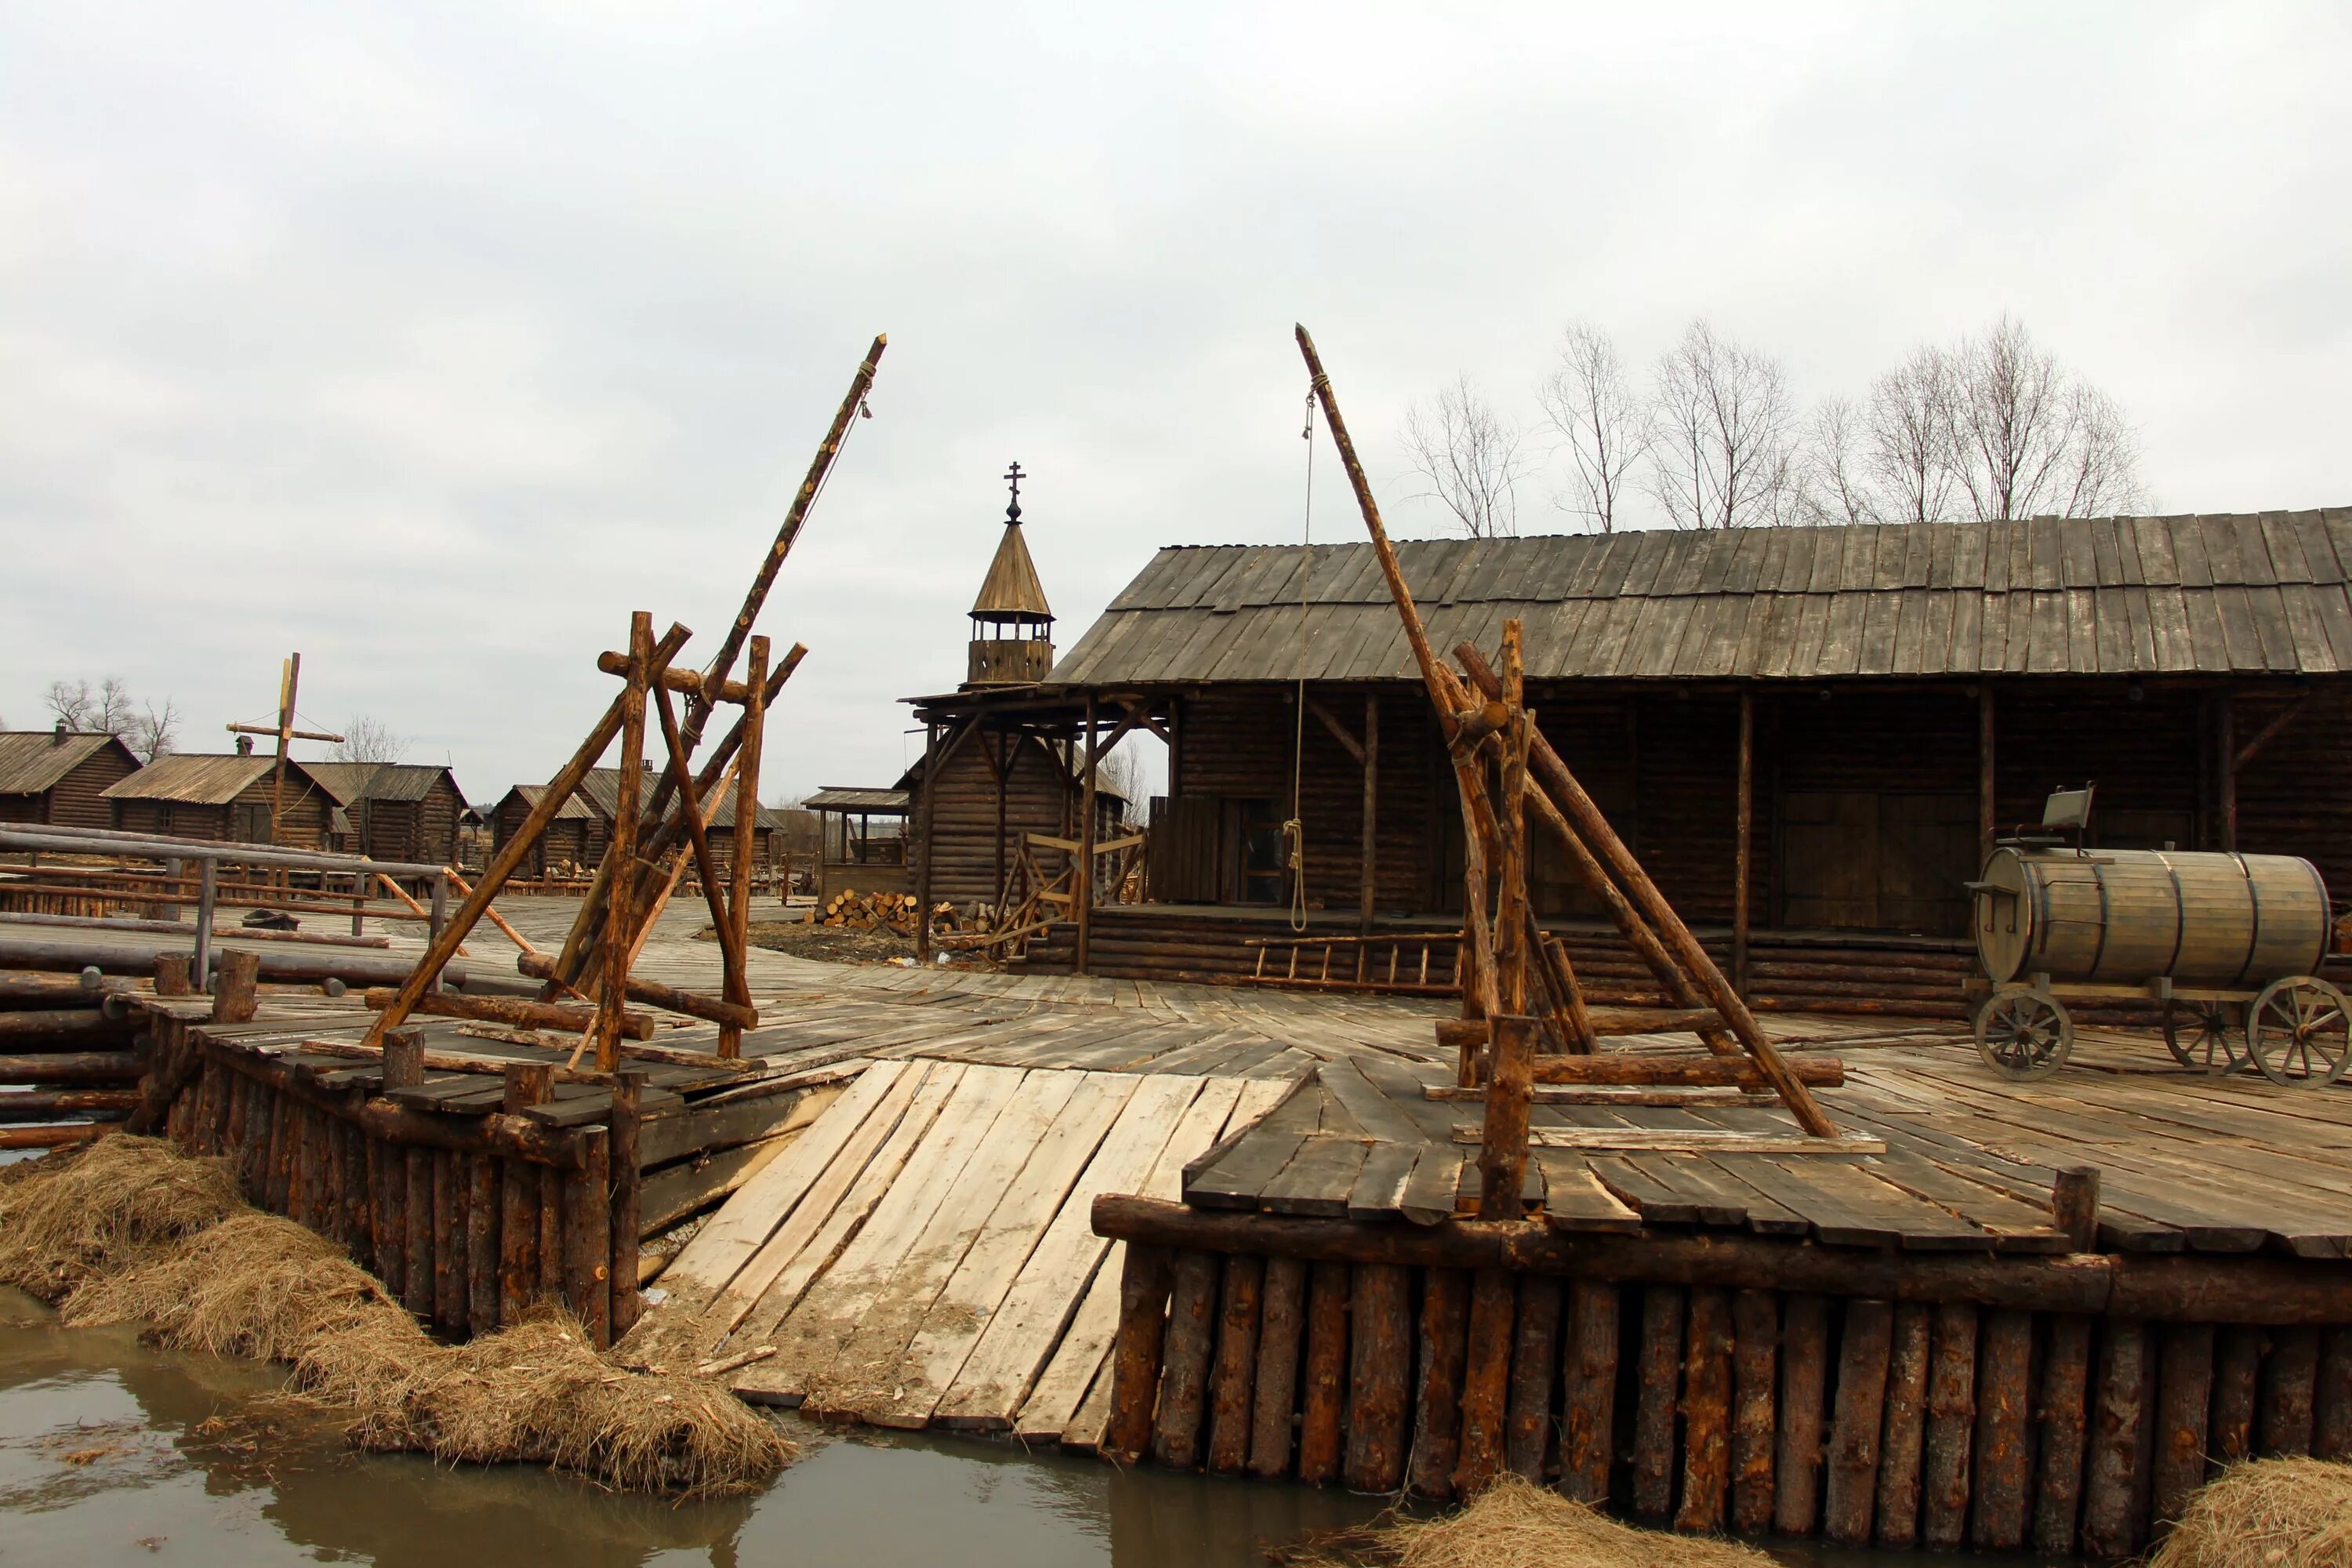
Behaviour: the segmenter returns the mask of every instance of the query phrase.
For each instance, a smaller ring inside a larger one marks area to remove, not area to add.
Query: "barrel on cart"
[[[2065,1063],[2074,1035],[2067,1001],[2152,1002],[2163,1007],[2166,1042],[2179,1061],[2219,1075],[2251,1065],[2278,1084],[2316,1088],[2336,1080],[2352,1059],[2352,1028],[2344,994],[2316,975],[2332,937],[2327,891],[2316,867],[2297,857],[2228,853],[2108,850],[2021,842],[1998,845],[1971,889],[1976,947],[1993,990],[1975,1017],[1977,1048],[1990,1066],[2014,1079],[2043,1078]]]

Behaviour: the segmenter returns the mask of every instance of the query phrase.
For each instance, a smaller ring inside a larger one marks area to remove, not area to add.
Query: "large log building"
[[[385,860],[457,864],[461,820],[468,809],[451,770],[446,766],[375,763],[312,763],[305,768],[335,800],[334,848]]]
[[[1791,1005],[1853,994],[1951,998],[1965,959],[1966,888],[1995,833],[2037,817],[2051,789],[2096,782],[2093,844],[2303,854],[2352,894],[2352,749],[2336,708],[2352,677],[2352,510],[1409,542],[1398,546],[1406,577],[1441,650],[1466,638],[1491,654],[1507,617],[1524,622],[1530,700],[1539,723],[1683,913],[1727,950],[1756,943],[1755,987]],[[1443,922],[1460,910],[1461,838],[1453,784],[1398,618],[1369,544],[1164,548],[1040,683],[994,693],[995,703],[1071,723],[1149,722],[1170,741],[1170,794],[1152,804],[1150,910],[1099,912],[1092,968],[1117,973],[1235,972],[1248,952],[1213,952],[1204,929],[1238,934],[1297,895],[1321,926]],[[1540,834],[1532,891],[1549,921],[1573,930],[1592,908]],[[1302,889],[1282,863],[1281,824],[1295,815],[1306,824]],[[1075,958],[1069,941],[1040,961]]]
[[[286,760],[282,787],[276,784],[277,758],[243,752],[231,755],[180,753],[162,757],[102,791],[117,829],[217,841],[270,844],[273,795],[278,804],[278,822],[275,842],[283,847],[316,849],[329,847],[335,800],[299,761]]]

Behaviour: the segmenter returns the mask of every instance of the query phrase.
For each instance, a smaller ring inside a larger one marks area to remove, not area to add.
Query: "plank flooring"
[[[757,1167],[670,1264],[625,1353],[651,1364],[682,1365],[771,1344],[776,1353],[731,1375],[743,1396],[881,1425],[992,1430],[1086,1448],[1102,1430],[1121,1257],[1089,1224],[1096,1194],[1136,1192],[1209,1206],[1395,1225],[1432,1225],[1475,1206],[1476,1103],[1430,1099],[1454,1074],[1432,1026],[1455,1010],[1439,1001],[822,963],[755,950],[751,980],[764,1023],[744,1037],[748,1069],[656,1067],[648,1102],[709,1107],[805,1082],[839,1082],[838,1097]],[[1846,1139],[1823,1153],[1769,1100],[1668,1108],[1608,1103],[1537,1104],[1526,1192],[1549,1225],[1569,1231],[1719,1230],[1858,1248],[2011,1253],[2063,1251],[2048,1197],[2056,1167],[2086,1163],[2102,1170],[2101,1245],[2111,1249],[2352,1257],[2352,1086],[2309,1092],[2179,1068],[2154,1034],[2083,1027],[2066,1069],[2028,1085],[1992,1073],[1957,1026],[1772,1014],[1774,1037],[1843,1058],[1845,1084],[1817,1092]],[[673,907],[646,946],[637,972],[667,984],[716,991],[717,951],[694,936],[701,911]],[[364,1021],[350,1003],[275,994],[243,1037],[279,1052]],[[499,907],[532,941],[551,948],[571,919],[569,900],[524,898]],[[409,1097],[454,1109],[496,1080],[439,1073]],[[430,1024],[432,1048],[534,1057]],[[1609,1041],[1611,1051],[1696,1051],[1693,1037]],[[591,1088],[539,1109],[551,1119],[594,1116]],[[713,1030],[665,1027],[658,1045],[709,1050]],[[502,963],[501,938],[476,936],[474,964]]]

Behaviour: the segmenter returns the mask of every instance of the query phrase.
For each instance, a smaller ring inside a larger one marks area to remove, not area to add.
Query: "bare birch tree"
[[[1948,520],[1957,475],[1954,356],[1931,345],[1922,345],[1902,364],[1880,376],[1871,386],[1866,419],[1864,466],[1876,490],[1880,513],[1896,521],[1918,521]]]
[[[1648,410],[1628,384],[1614,342],[1591,323],[1577,321],[1563,330],[1556,365],[1537,391],[1548,420],[1570,455],[1572,471],[1571,487],[1560,505],[1603,533],[1613,531],[1620,519],[1620,508],[1649,448]]]
[[[1658,363],[1651,429],[1649,488],[1675,527],[1690,529],[1738,527],[1790,521],[1798,510],[1800,481],[1794,440],[1797,414],[1784,369],[1776,359],[1722,338],[1704,320],[1695,321]]]
[[[1871,482],[1867,434],[1863,413],[1851,399],[1832,396],[1819,404],[1808,422],[1802,451],[1803,510],[1811,519],[1827,523],[1874,523],[1881,521],[1878,498]]]
[[[343,740],[331,747],[329,759],[339,762],[381,763],[398,763],[413,744],[411,738],[394,731],[389,725],[371,716],[358,715],[342,725]]]
[[[1422,495],[1436,499],[1472,538],[1507,537],[1517,533],[1517,489],[1530,470],[1524,454],[1524,431],[1492,407],[1465,373],[1437,393],[1428,406],[1417,403],[1409,407],[1401,437],[1413,468],[1432,487]]]
[[[167,698],[159,709],[152,700],[143,703],[141,711],[129,721],[127,731],[119,735],[142,763],[150,763],[174,752],[182,715],[174,700]]]
[[[2080,382],[2038,345],[2023,324],[2005,315],[1957,354],[1951,398],[1958,482],[1979,520],[2017,519],[2053,510],[2078,517],[2128,509],[2141,500],[2136,439],[2112,399]]]

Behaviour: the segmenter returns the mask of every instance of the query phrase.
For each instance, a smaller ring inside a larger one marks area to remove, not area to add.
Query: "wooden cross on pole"
[[[339,734],[299,731],[293,727],[301,655],[295,651],[282,662],[278,721],[274,728],[232,722],[225,727],[232,734],[271,735],[277,739],[272,784],[268,841],[272,846],[278,844],[285,774],[290,740],[300,739],[341,744],[346,737]]]

